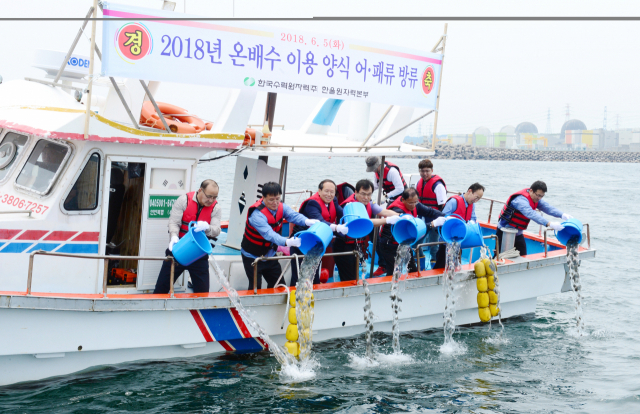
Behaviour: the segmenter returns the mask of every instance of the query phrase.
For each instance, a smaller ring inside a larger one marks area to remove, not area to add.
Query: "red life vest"
[[[383,189],[384,193],[388,194],[395,189],[393,182],[388,180],[388,173],[391,168],[393,168],[397,170],[401,178],[404,189],[407,189],[407,185],[400,170],[398,166],[389,162],[385,161],[384,165],[383,176]],[[375,172],[376,183],[379,183],[379,173],[377,169]]]
[[[306,200],[300,205],[299,211],[302,215],[308,201],[312,200],[316,201],[320,207],[323,219],[329,223],[336,224],[337,214],[334,200],[329,204],[329,209],[321,198],[317,191],[315,194]]]
[[[263,199],[260,199],[250,207],[247,214],[247,218],[244,235],[241,244],[242,249],[255,256],[261,256],[267,254],[271,249],[275,250],[278,246],[267,240],[250,224],[249,219],[255,210],[258,209],[266,218],[273,231],[279,234],[283,226],[283,204],[279,203],[275,218],[273,215],[263,202]]]
[[[388,206],[387,209],[394,211],[401,214],[405,213],[414,216],[412,217],[417,217],[417,208],[412,211],[408,210],[402,201],[401,197],[398,197],[395,201]],[[390,241],[394,244],[398,244],[393,237],[391,230],[391,225],[385,224],[381,230],[381,237],[386,239]]]
[[[528,201],[531,208],[535,211],[538,207],[538,203],[534,203],[529,194],[529,189],[523,189],[511,195],[501,211],[499,218],[506,221],[515,228],[521,230],[525,230],[528,226],[530,219],[525,216],[510,203],[518,196],[524,196]]]
[[[343,208],[349,203],[356,202],[360,202],[355,199],[355,194],[352,194],[340,204]],[[340,235],[342,234],[337,233],[337,237],[344,238],[346,244],[353,244],[357,240],[347,236]],[[370,201],[366,206],[367,213],[369,218],[373,218],[371,203]],[[362,244],[368,242],[368,236],[358,239],[358,243]]]
[[[457,209],[452,213],[457,215],[467,222],[471,219],[473,210],[473,204],[469,204],[468,206],[465,206],[465,201],[464,197],[459,195],[455,195],[449,199],[455,199],[457,203]]]
[[[425,205],[441,211],[444,206],[439,206],[437,202],[437,197],[434,191],[435,186],[438,182],[442,182],[442,186],[443,184],[446,192],[446,185],[440,176],[433,174],[429,180],[425,182],[421,177],[416,187],[420,202]]]
[[[187,195],[187,206],[182,217],[182,221],[179,233],[179,238],[182,238],[189,230],[188,226],[191,221],[204,221],[210,224],[211,220],[211,215],[214,208],[217,204],[217,200],[209,207],[204,206],[198,213],[199,207],[198,202],[193,201],[193,199],[195,192],[189,192]]]

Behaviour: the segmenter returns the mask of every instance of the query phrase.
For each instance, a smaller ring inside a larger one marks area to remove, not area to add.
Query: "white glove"
[[[172,251],[173,247],[179,240],[178,236],[172,236],[170,242],[170,243],[168,247],[169,251]]]
[[[565,220],[569,220],[574,218],[573,216],[567,213],[565,213],[562,215],[562,219]]]
[[[397,223],[400,219],[401,216],[399,215],[392,215],[394,216],[389,216],[385,218],[385,220],[386,224],[393,225]]]
[[[437,218],[431,222],[432,227],[439,227],[443,225],[446,222],[447,218],[445,217],[439,217]]]
[[[348,231],[348,226],[339,224],[335,226],[335,231],[343,235],[347,235]]]
[[[560,231],[564,229],[564,226],[557,222],[549,222],[548,226],[546,227],[549,227],[556,231]]]
[[[302,239],[293,237],[294,238],[288,238],[285,243],[287,247],[300,247],[301,245],[301,240]]]
[[[201,232],[206,230],[210,227],[209,223],[203,221],[199,221],[195,224],[194,229],[194,231],[197,232]]]
[[[307,219],[305,220],[305,224],[308,228],[309,227],[318,222],[319,222],[319,220],[313,219]]]

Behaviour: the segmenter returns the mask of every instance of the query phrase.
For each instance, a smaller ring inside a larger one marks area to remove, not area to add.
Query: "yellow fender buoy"
[[[478,307],[481,308],[485,308],[489,306],[489,303],[490,299],[489,295],[491,292],[488,294],[484,292],[479,292],[477,295],[477,299]]]
[[[284,345],[285,349],[292,355],[296,357],[298,356],[300,352],[299,345],[297,342],[293,342],[287,341]]]
[[[489,308],[487,307],[480,307],[478,310],[479,316],[481,321],[484,322],[489,322],[491,318],[491,313]]]
[[[477,278],[483,277],[486,275],[484,263],[480,262],[476,262],[474,265],[474,271],[476,275]]]
[[[296,291],[291,291],[290,293],[289,304],[290,306],[295,308],[296,304]]]
[[[488,293],[488,299],[490,304],[495,305],[498,303],[498,297],[496,293],[492,290],[491,289]]]
[[[290,308],[289,311],[288,315],[288,319],[290,324],[297,325],[296,309],[294,308]]]
[[[490,276],[494,274],[493,270],[491,268],[491,263],[489,259],[483,259],[482,262],[483,262],[485,266],[485,270],[487,275]],[[495,266],[495,262],[493,262],[494,264]]]
[[[298,340],[299,335],[298,334],[298,330],[297,325],[293,324],[290,324],[287,329],[286,332],[286,339],[293,342]]]
[[[495,288],[495,283],[494,276],[489,276],[487,277],[488,285],[489,289],[494,290]]]
[[[477,281],[477,290],[480,292],[487,292],[488,290],[488,285],[487,278],[485,277],[480,277],[482,278],[477,278],[476,283]]]
[[[497,316],[500,310],[496,305],[492,304],[489,307],[489,309],[492,317],[493,316]]]

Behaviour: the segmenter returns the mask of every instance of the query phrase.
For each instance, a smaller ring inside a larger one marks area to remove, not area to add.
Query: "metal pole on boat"
[[[103,298],[107,298],[107,287],[108,275],[109,259],[104,259],[104,264],[103,283]]]
[[[280,172],[279,183],[282,189],[282,197],[281,202],[283,203],[285,202],[286,186],[287,173],[288,165],[288,156],[283,156],[282,158]]]
[[[174,293],[174,280],[175,262],[172,256],[170,259],[171,260],[170,277],[170,296],[171,298],[175,298]]]
[[[408,124],[395,131],[383,138],[375,142],[372,146],[376,146],[381,143],[387,140],[408,127],[427,116],[433,112],[434,112],[434,110],[430,110],[430,111],[426,113],[412,121]]]
[[[447,33],[448,24],[446,22],[444,28],[444,33],[440,40],[442,43],[442,56],[440,76],[438,86],[436,106],[436,111],[434,119],[434,126],[432,138],[432,150],[435,151],[435,145],[437,134],[437,126],[439,110],[439,103],[441,92],[441,85],[443,73],[443,66],[444,62]],[[433,53],[437,52],[440,41],[439,41],[433,49],[432,52]]]
[[[59,80],[63,71],[67,64],[86,26],[89,18],[94,12],[96,10],[95,5],[90,8],[81,27],[76,36],[69,50],[66,55],[56,76],[53,81],[53,83],[57,83]],[[95,19],[93,23],[95,25]],[[95,18],[95,13],[93,17]]]
[[[267,98],[267,102],[266,106],[265,111],[264,123],[268,123],[269,130],[272,134],[273,130],[273,125],[276,103],[277,97],[277,93],[269,92]]]
[[[145,92],[149,99],[152,103],[155,109],[157,114],[162,122],[165,129],[167,133],[171,133],[174,131],[171,131],[166,121],[164,116],[160,110],[156,102],[146,84],[143,80],[139,80],[145,91]]]
[[[90,120],[93,86],[93,80],[95,53],[96,22],[97,12],[97,0],[93,0],[93,15],[91,37],[91,42],[89,60],[90,61],[89,68],[89,75],[88,92],[87,101],[85,102],[86,108],[86,112],[84,126],[84,140],[88,139],[89,124]],[[66,59],[64,63],[66,64]]]
[[[373,236],[372,253],[369,277],[371,278],[373,276],[374,270],[376,251],[377,239],[378,234],[379,226],[374,226]],[[381,202],[383,184],[383,174],[379,174],[378,192],[377,203],[379,206]],[[381,157],[381,166],[384,166],[385,158],[384,154]]]

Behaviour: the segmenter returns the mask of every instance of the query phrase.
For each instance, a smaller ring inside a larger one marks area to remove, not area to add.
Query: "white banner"
[[[135,19],[146,18],[199,17],[170,12],[140,8],[104,2],[104,17],[121,18],[128,20],[105,20],[103,25],[102,64],[102,75],[161,81],[253,89],[270,92],[283,92],[312,96],[375,102],[414,107],[435,108],[442,55],[340,37],[336,34],[326,35],[295,30],[260,27],[250,22],[224,22],[173,20],[142,21]]]

